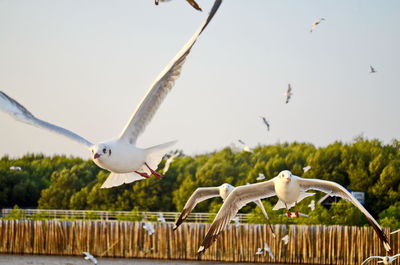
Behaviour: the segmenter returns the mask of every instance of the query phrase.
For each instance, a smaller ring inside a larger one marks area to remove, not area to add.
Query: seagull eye
[[[103,148],[103,150],[102,150],[104,154],[105,154],[107,150],[105,149],[107,148]]]

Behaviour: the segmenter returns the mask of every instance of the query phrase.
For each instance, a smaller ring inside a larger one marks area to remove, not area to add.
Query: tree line
[[[229,147],[211,153],[194,156],[181,155],[175,159],[162,179],[151,178],[109,189],[99,189],[109,173],[99,168],[90,160],[64,156],[54,156],[50,157],[39,154],[28,154],[20,158],[2,157],[0,161],[0,208],[11,208],[16,205],[23,208],[142,211],[180,211],[193,191],[198,187],[218,186],[224,183],[229,183],[236,186],[257,182],[256,178],[262,173],[269,179],[275,176],[281,171],[287,169],[297,176],[308,178],[318,178],[337,182],[350,190],[366,192],[366,207],[379,221],[384,226],[400,228],[400,141],[394,140],[387,145],[376,139],[369,140],[359,137],[349,143],[335,142],[325,147],[316,147],[311,144],[294,142],[260,146],[253,149],[253,153],[236,151]],[[309,218],[299,218],[289,219],[282,215],[284,211],[271,211],[278,198],[274,197],[262,200],[273,223],[333,224],[354,225],[363,225],[368,223],[359,210],[346,201],[340,201],[328,209],[316,204],[316,209],[312,212],[308,205],[312,199],[316,201],[325,194],[317,192],[315,196],[307,198],[298,205],[301,213],[309,214]],[[217,212],[222,203],[222,199],[216,198],[201,202],[194,210],[200,212]],[[249,204],[240,211],[251,214],[251,221],[255,223],[264,223],[265,221],[255,204]],[[308,172],[302,171],[305,166],[312,166]],[[163,169],[165,160],[159,166],[159,170]]]

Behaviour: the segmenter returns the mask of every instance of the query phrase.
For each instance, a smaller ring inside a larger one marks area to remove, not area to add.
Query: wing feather
[[[217,238],[219,234],[223,231],[226,226],[232,219],[242,207],[251,202],[261,199],[273,196],[275,195],[274,179],[272,179],[267,181],[243,186],[236,187],[229,195],[225,200],[222,206],[219,210],[213,222],[201,244],[197,254],[200,254],[210,247]]]
[[[202,188],[197,188],[190,197],[186,203],[182,212],[178,218],[172,230],[176,230],[183,222],[188,216],[195,207],[200,202],[214,197],[218,197],[219,195],[219,187],[200,187]]]
[[[138,137],[144,130],[147,125],[153,117],[155,113],[166,96],[172,88],[176,79],[179,78],[185,60],[200,35],[214,16],[223,0],[216,0],[207,18],[191,38],[163,70],[153,83],[137,108],[133,113],[126,126],[119,137],[130,144],[135,144]]]
[[[23,106],[15,100],[4,93],[5,92],[0,91],[0,109],[11,116],[15,119],[24,123],[49,130],[53,132],[64,136],[88,147],[92,145],[89,141],[71,131],[56,125],[44,121],[37,118]]]
[[[382,242],[387,252],[391,255],[393,251],[390,246],[386,234],[382,230],[380,226],[374,218],[355,197],[350,194],[344,187],[337,183],[330,181],[323,180],[317,179],[312,179],[298,178],[299,184],[303,191],[312,190],[318,190],[333,196],[337,196],[345,199],[349,201],[361,211],[366,217],[368,221],[374,229]]]

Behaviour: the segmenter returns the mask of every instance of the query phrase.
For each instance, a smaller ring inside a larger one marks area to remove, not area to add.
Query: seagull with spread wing
[[[97,265],[97,260],[93,255],[88,252],[81,252],[85,255],[84,259],[87,260],[89,260],[93,262],[93,264]]]
[[[281,172],[275,177],[268,181],[237,187],[231,192],[219,210],[214,220],[200,246],[198,253],[202,253],[209,248],[230,221],[237,213],[240,209],[250,202],[261,199],[271,197],[276,195],[279,199],[278,203],[282,204],[286,207],[288,215],[290,213],[289,209],[299,201],[299,197],[304,194],[309,190],[315,190],[346,199],[363,212],[368,221],[372,226],[380,239],[389,255],[392,255],[392,250],[387,237],[378,223],[356,198],[342,186],[335,182],[318,179],[311,179],[303,178],[293,175],[290,171],[286,170]]]
[[[186,203],[184,207],[173,228],[174,231],[179,227],[188,216],[195,207],[199,203],[205,200],[215,197],[221,197],[224,201],[235,188],[235,187],[227,183],[225,183],[217,187],[201,187],[196,189],[192,194]],[[261,200],[254,200],[254,202],[261,210],[268,222],[269,220],[268,215]],[[274,237],[276,236],[269,222],[268,223],[269,227]],[[234,216],[232,216],[232,220]]]
[[[261,118],[263,122],[267,127],[267,130],[270,131],[270,124],[265,117],[261,116]]]
[[[64,136],[83,145],[91,151],[92,155],[92,159],[98,166],[111,172],[107,180],[103,183],[102,188],[108,188],[147,178],[152,174],[158,178],[162,177],[155,170],[166,152],[176,141],[170,142],[143,149],[135,146],[137,139],[151,120],[159,107],[163,100],[171,90],[175,81],[180,75],[184,63],[193,46],[200,35],[214,16],[223,0],[216,0],[208,16],[197,31],[160,74],[148,90],[141,102],[133,113],[125,127],[117,138],[107,141],[94,144],[84,138],[69,130],[42,120],[36,117],[22,105],[4,93],[0,91],[0,110],[4,111],[19,121],[32,125],[46,129]]]
[[[376,73],[377,72],[374,67],[370,65],[370,73]]]
[[[284,95],[286,98],[285,104],[286,102],[286,105],[289,101],[292,95],[293,95],[291,86],[292,85],[288,84],[288,88],[286,92],[285,91]]]
[[[198,4],[193,0],[186,0],[192,7],[199,11],[203,11],[202,10]],[[171,0],[155,0],[155,5],[158,5],[160,1],[161,2],[168,2]]]
[[[399,257],[400,257],[400,254],[397,254],[393,256],[372,256],[366,259],[361,265],[363,265],[367,263],[371,260],[375,259],[379,259],[381,260],[376,263],[382,263],[386,265],[391,264]]]
[[[310,32],[311,34],[322,21],[326,21],[325,20],[324,18],[321,18],[319,19],[314,22],[313,23],[311,26]]]

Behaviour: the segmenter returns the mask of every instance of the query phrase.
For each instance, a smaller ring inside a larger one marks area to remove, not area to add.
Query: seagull
[[[180,155],[180,153],[181,152],[177,151],[174,153],[170,154],[170,155],[166,161],[165,165],[163,169],[163,174],[165,175],[169,169],[170,165],[174,160],[174,159]]]
[[[147,229],[148,235],[152,236],[151,235],[155,232],[153,224],[149,222],[145,222],[143,225],[143,227],[146,231]]]
[[[292,95],[293,95],[291,86],[292,85],[288,84],[288,88],[286,92],[285,91],[284,95],[286,98],[286,104],[288,103]]]
[[[187,0],[188,3],[194,8],[199,11],[203,11],[202,10],[198,4],[193,0]],[[168,2],[171,0],[155,0],[155,5],[158,5],[160,1],[161,2]]]
[[[167,222],[166,221],[163,215],[163,213],[158,213],[159,216],[158,216],[157,220],[163,223]]]
[[[361,265],[363,265],[369,262],[370,260],[375,259],[381,259],[381,261],[376,262],[378,263],[382,263],[386,265],[387,264],[392,264],[399,256],[400,258],[400,254],[397,254],[393,256],[372,256],[366,259]]]
[[[233,219],[234,222],[236,227],[238,227],[240,224],[240,220],[238,216],[235,216]]]
[[[266,251],[269,255],[271,259],[275,259],[274,255],[266,242],[264,242],[264,251]]]
[[[241,186],[236,188],[232,191],[219,210],[214,220],[201,244],[198,250],[199,254],[205,251],[216,240],[218,236],[238,211],[248,203],[253,201],[270,197],[275,195],[280,199],[274,209],[279,204],[286,208],[288,216],[291,215],[289,209],[297,203],[301,199],[307,196],[306,191],[313,190],[324,192],[333,196],[337,196],[346,199],[363,212],[369,222],[375,230],[389,255],[393,254],[386,235],[376,221],[357,199],[352,196],[344,187],[335,182],[317,179],[311,179],[303,178],[293,175],[289,170],[284,170],[272,179],[264,182]]]
[[[259,176],[255,179],[258,180],[262,180],[266,178],[264,174],[263,173],[259,173]]]
[[[304,173],[305,173],[311,169],[311,166],[307,165],[309,166],[303,167],[303,169]]]
[[[257,252],[254,254],[259,255],[263,254],[263,249],[261,248],[257,248]]]
[[[376,73],[377,72],[374,67],[373,68],[370,64],[370,73]]]
[[[246,144],[245,142],[239,139],[238,141],[241,145],[242,143],[243,148],[242,149],[243,151],[253,153],[252,149],[247,145]]]
[[[214,16],[223,0],[216,0],[207,18],[191,38],[155,80],[148,90],[141,102],[133,113],[125,127],[117,138],[107,141],[93,144],[84,138],[71,131],[37,118],[17,101],[0,91],[0,109],[19,121],[55,132],[81,144],[90,150],[92,154],[92,159],[98,166],[111,172],[108,178],[100,188],[108,188],[144,179],[153,175],[158,178],[162,177],[155,170],[165,153],[176,141],[166,143],[147,148],[142,148],[136,147],[136,141],[139,136],[153,117],[165,97],[172,88],[175,80],[179,77],[185,60],[199,36]],[[109,124],[102,124],[102,126],[112,126]]]
[[[8,168],[10,169],[9,170],[21,171],[23,169],[21,167],[17,166],[12,166]]]
[[[93,262],[93,264],[97,265],[97,259],[92,255],[88,252],[82,252],[85,256],[84,258],[85,260],[89,260]]]
[[[261,116],[263,123],[267,126],[267,130],[270,131],[270,125],[268,121],[267,121],[265,117]]]
[[[227,183],[225,183],[217,187],[201,187],[196,189],[190,197],[186,203],[184,207],[173,228],[174,231],[179,227],[188,216],[191,212],[196,206],[199,202],[215,197],[221,197],[224,201],[235,188],[235,187]],[[268,215],[261,201],[262,200],[254,200],[258,207],[260,207],[263,214],[268,221],[269,219]],[[271,230],[274,237],[275,235],[273,230],[270,224],[269,225]],[[238,225],[237,221],[234,222]]]
[[[311,210],[312,211],[316,210],[315,209],[315,200],[312,200],[308,206]]]
[[[390,234],[394,234],[400,232],[400,229],[399,229],[397,230],[396,230],[390,233]]]
[[[289,240],[289,235],[288,234],[286,235],[280,239],[282,240],[280,241],[283,241],[284,245],[287,245]]]
[[[317,20],[311,25],[311,29],[310,32],[311,34],[322,21],[326,21],[325,20],[324,18],[321,18]]]

